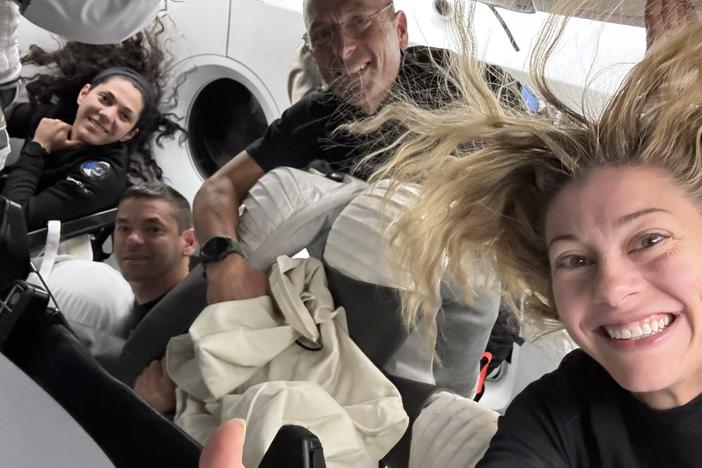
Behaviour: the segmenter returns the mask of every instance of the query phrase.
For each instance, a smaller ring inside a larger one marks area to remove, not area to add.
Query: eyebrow
[[[666,213],[670,213],[669,211],[661,208],[652,207],[634,212],[629,214],[624,215],[617,220],[615,224],[618,227],[633,221],[645,215],[652,213],[661,212]]]
[[[648,214],[657,212],[670,213],[669,211],[661,208],[652,207],[652,208],[643,209],[622,216],[615,221],[615,226],[620,227]],[[567,234],[555,237],[548,243],[547,249],[549,250],[555,242],[562,241],[577,241],[577,236],[573,234]]]

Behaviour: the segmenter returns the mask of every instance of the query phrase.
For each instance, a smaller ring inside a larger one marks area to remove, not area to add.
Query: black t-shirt
[[[131,325],[130,323],[129,329],[132,330],[142,321],[151,310],[166,294],[164,294],[144,304],[139,304],[135,299],[132,315]]]
[[[257,163],[266,171],[282,166],[301,168],[309,165],[312,161],[321,160],[328,162],[333,171],[349,172],[361,157],[392,142],[398,134],[397,124],[390,123],[374,134],[361,136],[342,131],[334,132],[339,126],[366,117],[361,111],[343,102],[329,90],[314,92],[299,101],[285,111],[282,116],[270,125],[263,136],[249,145],[246,150]],[[447,50],[413,47],[405,51],[395,87],[388,101],[400,92],[424,107],[433,108],[452,99],[451,93],[445,90],[445,82],[434,63],[445,63]],[[356,174],[362,177],[369,174]]]
[[[31,155],[23,149],[17,162],[0,172],[0,195],[5,197],[23,206],[29,230],[45,227],[48,220],[66,221],[116,206],[119,199],[127,184],[128,153],[124,144],[118,142],[98,147],[88,145],[53,152],[44,156]],[[8,118],[8,131],[12,137],[31,139],[41,118],[56,115],[56,109],[50,106],[23,104],[16,108]]]
[[[558,369],[528,386],[513,402],[498,422],[498,430],[478,468],[514,467],[533,468],[555,467],[584,468],[644,467],[657,468],[689,468],[702,466],[702,396],[681,407],[668,410],[654,410],[638,400],[630,393],[619,386],[600,365],[579,349],[567,355]]]

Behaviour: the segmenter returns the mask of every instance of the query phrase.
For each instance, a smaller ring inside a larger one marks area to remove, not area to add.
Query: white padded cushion
[[[120,42],[146,27],[156,16],[162,6],[162,0],[31,0],[23,15],[30,21],[40,27],[71,40],[97,44],[107,44]]]
[[[475,401],[447,392],[441,392],[432,396],[428,405],[421,412],[412,428],[409,468],[472,468],[480,461],[497,429],[497,421],[499,414],[482,406]]]
[[[390,182],[383,179],[360,194],[339,214],[329,234],[324,254],[325,261],[331,266],[347,276],[362,281],[383,286],[398,288],[407,285],[407,279],[400,279],[392,270],[388,259],[389,245],[387,234],[389,226],[419,193],[418,187],[406,185],[401,187],[387,201],[385,198]]]
[[[94,356],[102,356],[117,353],[127,335],[132,316],[134,297],[130,286],[120,273],[107,264],[98,262],[77,259],[63,261],[56,263],[46,281],[61,311],[80,340]]]
[[[323,176],[288,167],[281,167],[266,173],[252,188],[240,209],[240,220],[237,232],[243,250],[249,264],[253,267],[266,272],[279,255],[293,256],[307,247],[311,256],[321,257],[321,248],[317,255],[310,247],[323,242],[332,224],[341,210],[366,186],[365,182],[347,175],[342,182],[337,182]]]

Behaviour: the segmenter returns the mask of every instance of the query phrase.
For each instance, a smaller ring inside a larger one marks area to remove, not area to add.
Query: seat
[[[23,311],[3,346],[2,351],[12,362],[39,385],[77,421],[93,439],[116,467],[154,466],[187,467],[197,466],[201,447],[169,421],[141,400],[133,391],[106,372],[93,358],[67,327],[60,314],[47,308],[48,297],[43,301],[32,301],[27,309]],[[22,281],[15,284],[32,289]],[[12,304],[13,300],[7,299],[6,303]]]

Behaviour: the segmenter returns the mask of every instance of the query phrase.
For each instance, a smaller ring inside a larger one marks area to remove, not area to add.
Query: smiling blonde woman
[[[399,264],[411,273],[416,285],[405,301],[408,320],[435,307],[437,277],[451,275],[467,286],[474,265],[493,264],[505,296],[525,297],[524,308],[530,313],[561,320],[581,349],[568,355],[557,370],[529,386],[509,407],[479,467],[699,467],[702,445],[699,422],[702,415],[702,133],[702,24],[697,22],[658,45],[632,71],[603,113],[594,122],[565,107],[545,89],[542,70],[554,42],[542,40],[535,76],[552,107],[560,112],[557,126],[551,116],[524,115],[501,108],[482,83],[470,56],[463,55],[458,83],[463,91],[463,104],[429,114],[407,105],[386,110],[380,119],[401,118],[409,130],[397,144],[395,157],[377,176],[423,183],[423,195],[398,223],[394,232]]]

